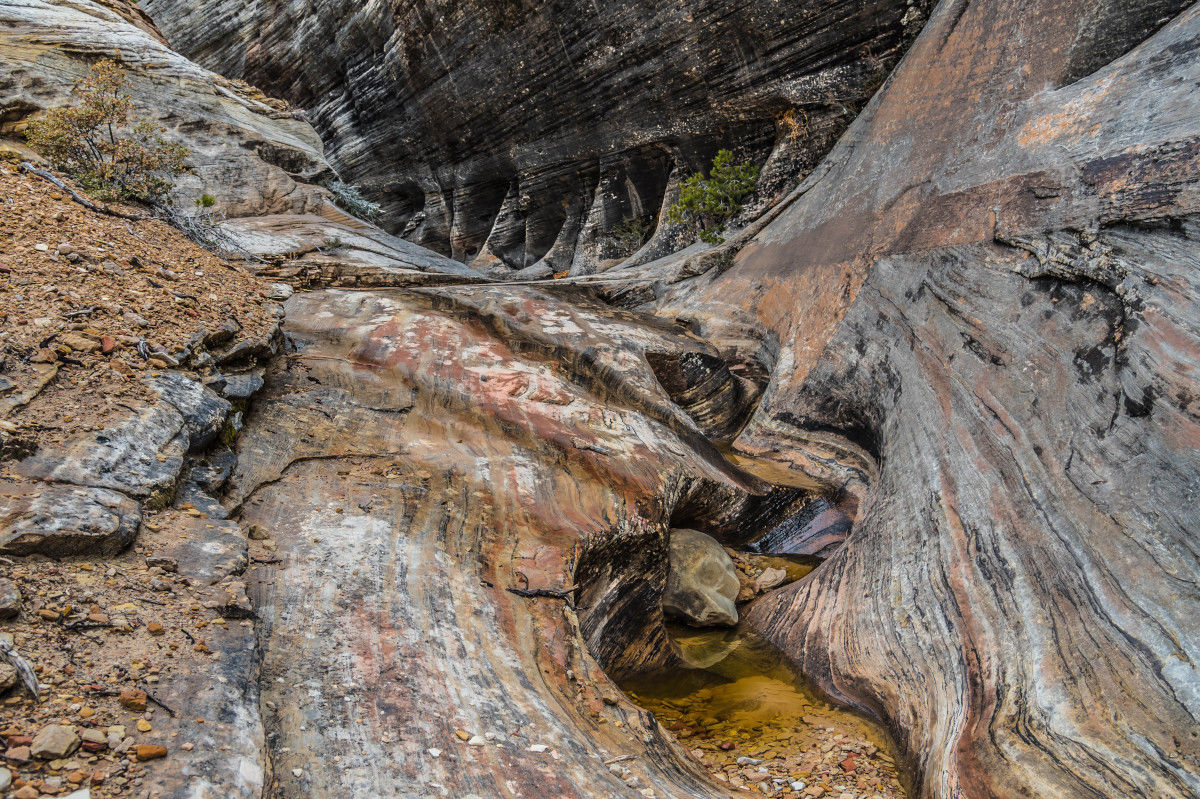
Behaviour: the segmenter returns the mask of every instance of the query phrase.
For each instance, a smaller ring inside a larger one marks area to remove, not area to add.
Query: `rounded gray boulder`
[[[664,613],[687,624],[700,627],[737,625],[738,617],[735,601],[740,585],[734,563],[719,542],[704,533],[688,529],[671,529],[670,534],[670,570],[662,601]]]

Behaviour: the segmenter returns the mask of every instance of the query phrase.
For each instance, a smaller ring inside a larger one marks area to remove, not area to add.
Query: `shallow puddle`
[[[621,686],[636,703],[649,710],[716,779],[766,795],[830,796],[845,799],[864,797],[906,797],[891,740],[881,726],[830,703],[812,689],[771,644],[748,632],[737,630],[705,631],[673,626],[670,633],[691,668],[626,681]]]
[[[783,569],[786,574],[785,583],[798,580],[810,573],[821,562],[819,558],[802,555],[779,554],[761,555],[752,555],[754,564],[762,569],[771,568]],[[692,629],[692,635],[698,632]],[[712,633],[701,633],[706,635]]]

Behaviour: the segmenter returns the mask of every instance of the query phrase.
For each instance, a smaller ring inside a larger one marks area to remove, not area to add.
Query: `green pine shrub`
[[[742,211],[742,200],[755,190],[760,171],[758,167],[747,162],[736,163],[732,151],[723,149],[717,153],[707,177],[702,173],[693,174],[683,182],[679,198],[668,210],[668,220],[695,228],[701,241],[712,244],[721,244],[724,240],[722,236],[726,223]]]

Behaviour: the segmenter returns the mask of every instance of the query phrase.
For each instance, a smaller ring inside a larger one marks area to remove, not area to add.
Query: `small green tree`
[[[93,65],[88,75],[71,90],[77,104],[52,109],[29,124],[26,134],[28,141],[55,167],[75,180],[88,192],[104,200],[134,200],[157,206],[171,188],[173,179],[190,170],[186,162],[188,149],[164,139],[165,128],[135,115],[132,101],[124,91],[128,82],[123,67],[113,60],[105,59]]]
[[[611,229],[610,236],[620,252],[626,256],[635,252],[642,246],[653,231],[653,217],[648,215],[625,218]]]
[[[668,210],[668,218],[671,222],[686,224],[697,229],[700,240],[713,245],[725,241],[721,235],[727,221],[742,211],[742,199],[754,191],[760,171],[758,167],[746,162],[736,164],[732,151],[723,149],[718,152],[708,175],[697,173],[684,180],[679,198]]]

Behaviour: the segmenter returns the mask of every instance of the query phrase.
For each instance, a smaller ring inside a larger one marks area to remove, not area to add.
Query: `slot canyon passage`
[[[5,797],[590,797],[657,796],[1184,797],[1200,795],[1200,8],[1182,0],[882,0],[347,3],[343,0],[0,0],[0,258],[0,637]],[[104,57],[125,65],[131,98],[194,158],[172,197],[189,206],[205,192],[235,250],[221,260],[157,221],[78,202],[38,164],[22,133]],[[745,588],[774,554],[817,556],[738,607],[736,633],[682,632],[663,616],[673,550],[694,528],[732,550]],[[757,190],[714,245],[667,218],[685,179],[726,146],[762,167]],[[381,212],[376,225],[335,204],[337,179],[354,183]],[[652,220],[633,247],[614,234],[626,220]]]

